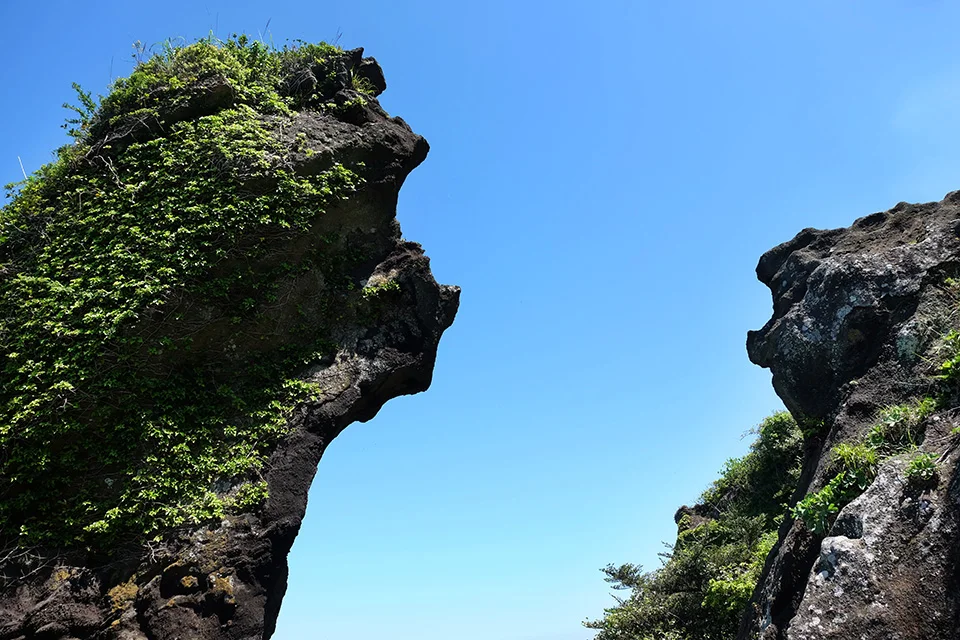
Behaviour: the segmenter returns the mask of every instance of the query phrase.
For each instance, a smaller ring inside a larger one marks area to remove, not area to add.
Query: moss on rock
[[[208,41],[165,49],[116,82],[97,108],[83,92],[73,133],[77,142],[59,150],[57,160],[10,190],[11,201],[0,212],[0,503],[0,543],[101,548],[126,539],[159,536],[169,529],[221,517],[227,510],[253,509],[267,497],[259,469],[285,432],[289,410],[316,391],[297,376],[305,364],[330,353],[334,348],[325,327],[360,295],[346,273],[361,257],[334,234],[318,237],[314,226],[329,206],[349,196],[361,181],[354,167],[331,161],[321,170],[298,172],[282,137],[298,109],[310,105],[322,111],[331,98],[332,85],[345,73],[338,47],[303,43],[277,50],[242,37],[223,43]],[[301,287],[306,274],[315,284],[295,319],[278,300]],[[283,326],[282,346],[267,328]]]

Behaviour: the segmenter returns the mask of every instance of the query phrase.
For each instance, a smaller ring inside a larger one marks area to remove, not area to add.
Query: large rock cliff
[[[0,357],[5,368],[0,404],[0,639],[258,640],[272,635],[286,586],[286,559],[305,513],[308,491],[324,449],[350,422],[371,420],[387,399],[428,389],[440,337],[456,314],[460,289],[436,284],[421,246],[403,239],[395,217],[398,192],[407,174],[425,159],[429,145],[399,118],[388,117],[375,100],[386,86],[378,63],[356,51],[302,43],[278,52],[243,39],[173,48],[142,64],[97,106],[81,91],[74,145],[63,148],[59,160],[22,185],[0,217]]]
[[[922,640],[960,638],[960,583],[958,579],[960,499],[957,362],[960,321],[960,288],[954,279],[960,271],[960,193],[954,191],[941,202],[918,205],[905,204],[859,219],[850,228],[825,231],[808,229],[762,256],[756,274],[773,292],[774,315],[761,330],[748,334],[750,360],[772,371],[774,388],[805,430],[806,446],[793,517],[786,519],[744,617],[738,637],[786,640]]]

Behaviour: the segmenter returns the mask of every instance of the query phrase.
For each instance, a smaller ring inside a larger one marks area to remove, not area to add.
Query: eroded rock
[[[87,555],[83,549],[13,548],[3,560],[0,596],[0,640],[167,640],[258,639],[271,637],[286,587],[288,554],[306,510],[308,491],[325,448],[349,423],[369,421],[389,398],[424,391],[430,384],[439,341],[457,313],[460,288],[436,284],[421,246],[403,239],[395,217],[398,192],[406,176],[425,159],[429,145],[401,120],[388,117],[371,94],[364,95],[350,86],[355,72],[378,94],[386,87],[378,64],[358,50],[344,53],[333,79],[310,79],[313,68],[293,69],[302,76],[286,89],[304,103],[291,120],[265,115],[272,136],[288,148],[284,159],[267,158],[298,175],[311,175],[342,162],[356,172],[360,184],[350,196],[331,205],[310,229],[258,261],[249,261],[249,269],[274,269],[328,242],[339,254],[355,251],[345,272],[333,272],[327,267],[306,268],[280,281],[267,309],[255,317],[223,317],[216,307],[184,294],[175,325],[163,314],[144,315],[142,321],[175,332],[187,326],[195,346],[189,357],[197,361],[214,358],[221,368],[248,361],[251,353],[268,354],[285,347],[288,331],[306,324],[336,350],[303,364],[299,377],[317,391],[310,400],[299,403],[288,417],[286,435],[270,455],[263,475],[270,495],[265,504],[200,525],[169,532],[159,540],[130,540],[107,553]],[[221,79],[210,77],[194,87],[179,107],[159,112],[156,127],[170,127],[173,121],[201,117],[229,105],[234,98]],[[160,134],[150,123],[121,120],[116,131],[109,130],[91,144],[91,155]],[[339,279],[341,309],[329,309],[331,272]],[[252,194],[274,188],[261,180],[248,184]],[[228,481],[214,484],[213,491],[224,495],[235,489]],[[159,371],[173,356],[143,354],[155,358]]]
[[[882,408],[939,396],[938,410],[917,427],[919,447],[882,460],[877,477],[860,496],[842,509],[825,535],[815,535],[800,521],[786,521],[744,619],[738,638],[806,640],[831,638],[856,640],[958,638],[958,501],[957,480],[956,391],[937,377],[945,353],[944,336],[957,327],[958,299],[950,282],[960,267],[960,197],[954,191],[941,202],[919,205],[899,204],[891,210],[861,218],[849,228],[826,231],[808,229],[762,256],[757,275],[773,291],[774,315],[762,329],[747,336],[750,359],[772,371],[775,390],[808,431],[807,454],[795,501],[822,488],[837,472],[830,450],[839,443],[863,443]],[[907,480],[905,470],[911,458],[922,451],[935,457],[939,473],[934,483],[922,487]]]

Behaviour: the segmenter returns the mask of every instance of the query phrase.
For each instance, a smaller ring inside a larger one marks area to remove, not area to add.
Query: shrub
[[[841,508],[861,494],[875,477],[878,458],[876,450],[868,444],[856,444],[842,443],[831,449],[832,466],[838,472],[821,490],[809,494],[794,506],[791,512],[794,518],[802,519],[809,529],[819,535],[824,534]]]
[[[931,453],[919,453],[910,460],[905,470],[905,477],[912,483],[919,485],[929,485],[937,478],[938,474],[937,457]]]
[[[792,512],[793,517],[802,520],[810,530],[819,535],[825,533],[832,522],[832,518],[839,512],[841,501],[840,497],[843,493],[843,474],[839,474],[818,492],[810,493],[793,507]]]
[[[767,514],[769,526],[773,526],[774,520],[785,512],[784,503],[789,499],[799,475],[803,437],[800,429],[788,412],[778,412],[765,419],[754,431],[757,436],[747,455],[727,461],[719,477],[701,496],[699,502],[713,508],[722,514],[735,515],[748,515]]]
[[[883,455],[894,455],[918,444],[923,435],[920,428],[922,421],[936,410],[936,400],[930,397],[925,397],[912,403],[888,406],[881,409],[876,422],[867,435],[867,443]]]
[[[660,569],[645,574],[635,565],[608,566],[603,570],[607,580],[616,590],[630,590],[629,597],[617,597],[617,606],[607,609],[602,619],[584,622],[586,627],[597,630],[596,640],[626,640],[654,638],[668,640],[727,640],[735,635],[740,617],[757,583],[765,561],[777,538],[777,526],[787,510],[784,503],[795,488],[799,472],[803,440],[800,429],[787,412],[768,417],[756,430],[757,437],[746,456],[727,461],[721,475],[701,497],[701,511],[714,513],[715,517],[689,529],[684,521],[675,545],[664,555],[665,563]]]

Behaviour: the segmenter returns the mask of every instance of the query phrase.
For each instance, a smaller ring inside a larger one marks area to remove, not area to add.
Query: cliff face
[[[954,279],[960,271],[960,195],[955,191],[938,203],[915,205],[902,203],[891,210],[861,218],[849,228],[826,231],[808,229],[761,257],[757,275],[773,292],[774,316],[761,330],[748,334],[750,360],[772,370],[775,389],[804,429],[806,444],[793,518],[786,518],[742,622],[738,638],[806,640],[834,638],[857,640],[960,638],[958,566],[960,507],[957,401],[957,329],[960,325],[960,290]]]
[[[398,192],[406,176],[426,157],[428,145],[400,119],[388,117],[375,100],[386,84],[375,60],[322,45],[303,45],[279,52],[243,40],[222,46],[201,42],[148,61],[80,119],[76,145],[61,150],[60,160],[26,183],[0,217],[0,355],[5,363],[0,431],[0,639],[258,639],[272,636],[286,584],[286,559],[305,512],[308,490],[326,445],[352,422],[370,420],[388,399],[428,389],[440,337],[456,315],[460,289],[436,284],[421,246],[403,239],[395,217]]]

